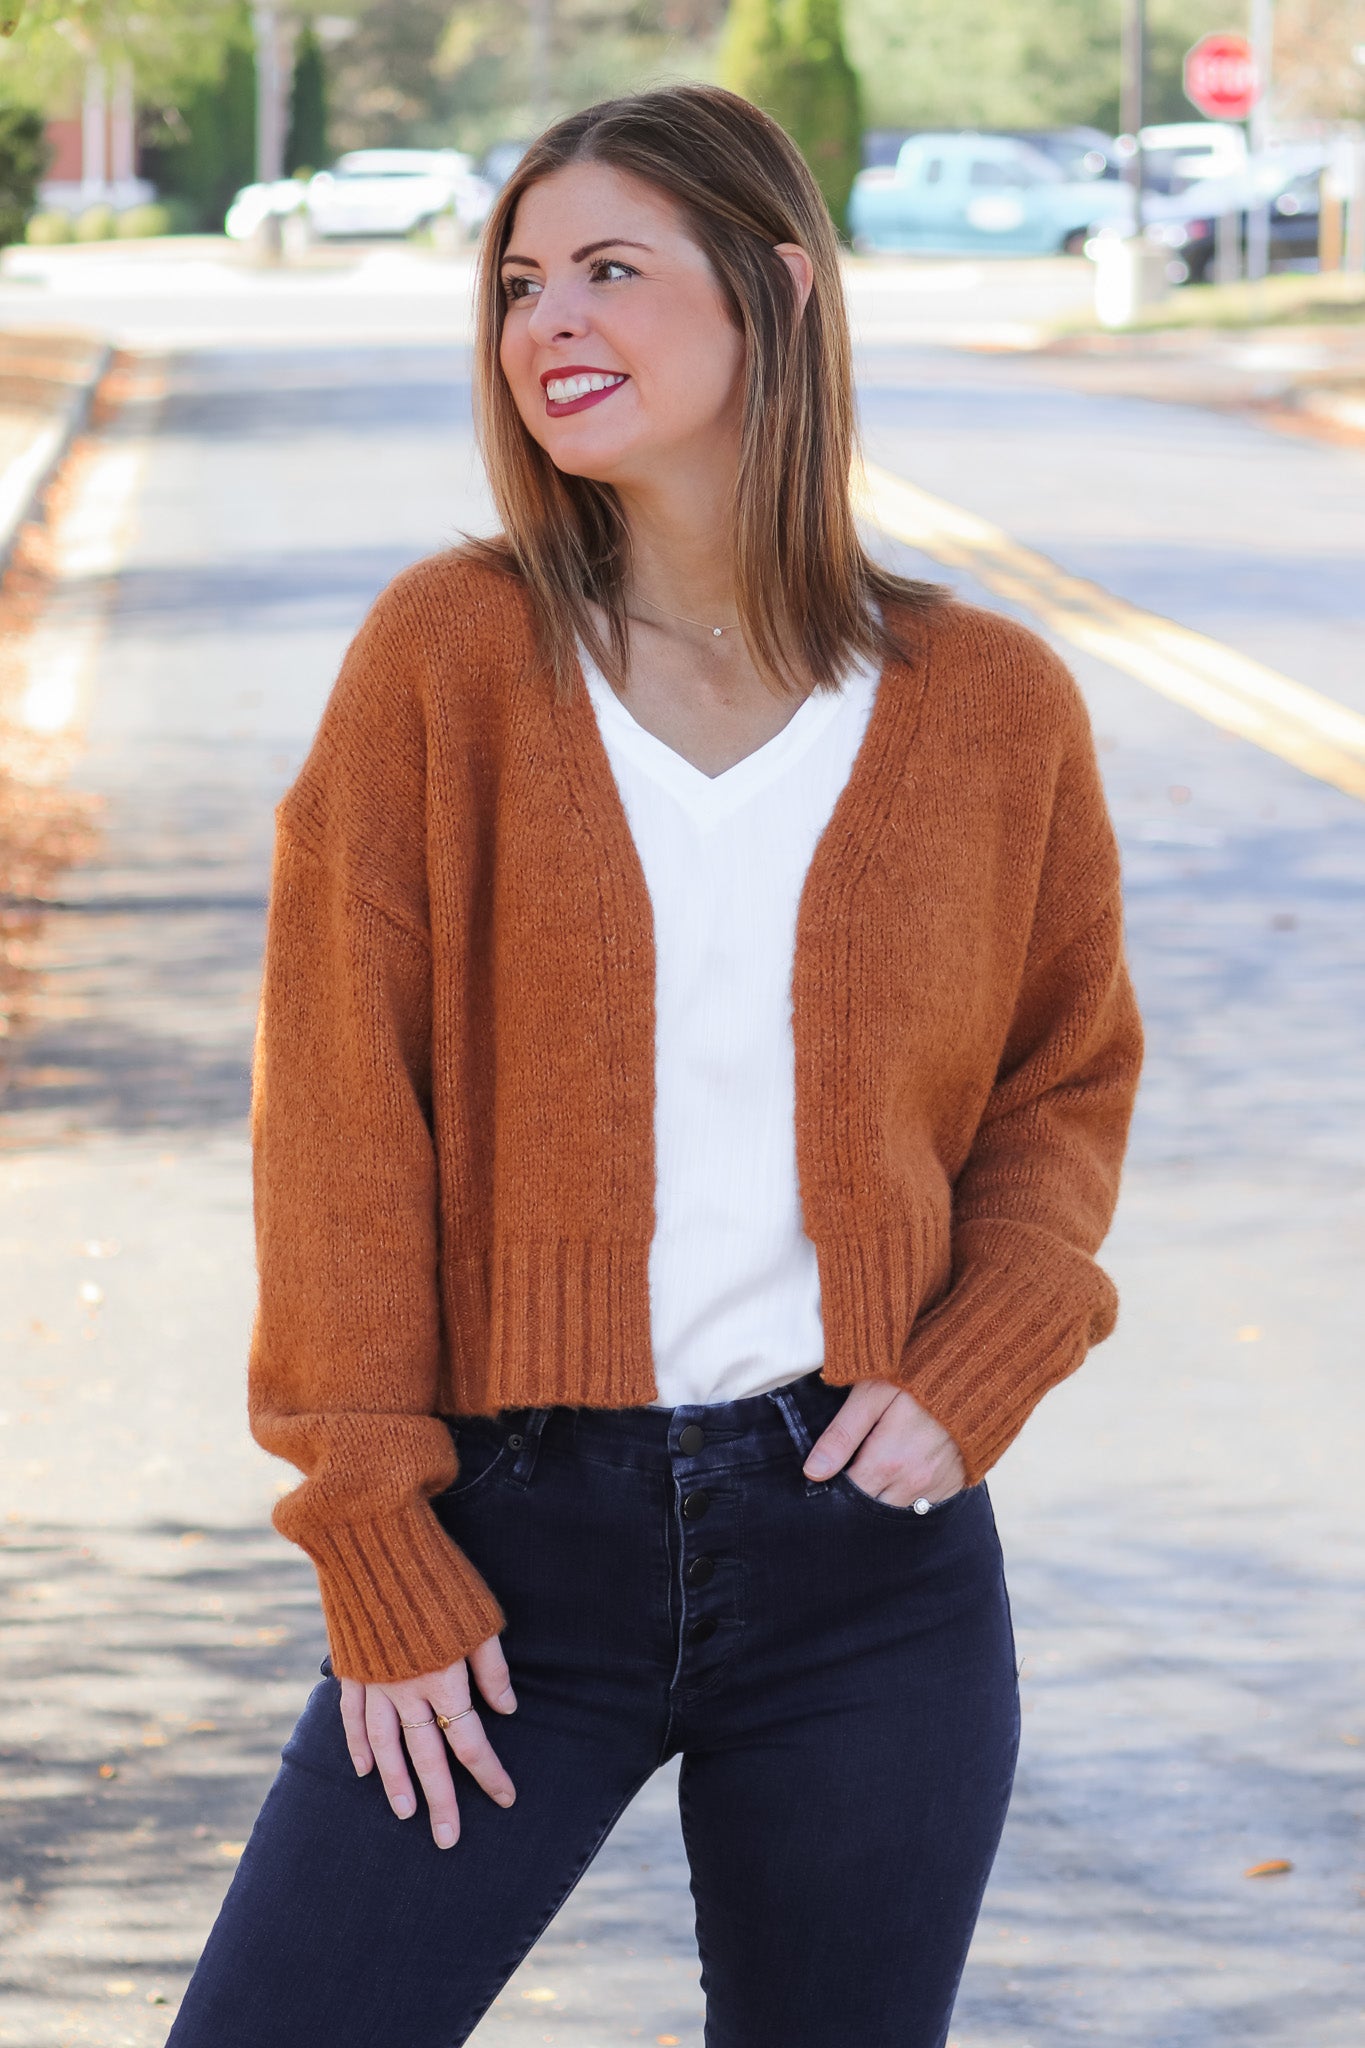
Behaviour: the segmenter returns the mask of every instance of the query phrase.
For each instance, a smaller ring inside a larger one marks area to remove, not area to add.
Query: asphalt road
[[[147,440],[135,522],[111,596],[74,783],[102,798],[102,841],[49,919],[34,1027],[20,1048],[0,1162],[0,1402],[7,1413],[3,1571],[13,1611],[0,1729],[6,1784],[0,2045],[157,2044],[323,1649],[310,1567],[269,1530],[269,1502],[290,1477],[249,1442],[241,1408],[252,1283],[244,1109],[273,803],[303,752],[345,640],[375,590],[404,563],[488,518],[468,433],[467,357],[451,340],[321,339],[312,316],[303,342],[201,343],[170,357],[158,413],[126,412],[117,432]],[[1081,661],[1127,864],[1131,949],[1152,1043],[1125,1194],[1106,1256],[1125,1297],[1121,1330],[1039,1413],[993,1478],[1024,1661],[1025,1745],[1015,1803],[953,2029],[957,2048],[1064,2048],[1098,2039],[1137,2048],[1356,2048],[1365,2014],[1357,1961],[1365,1914],[1359,1630],[1365,1539],[1358,1480],[1365,1448],[1360,1362],[1365,808],[1096,663]],[[1282,438],[1248,422],[1046,385],[1029,362],[878,341],[864,355],[864,416],[873,457],[1117,589],[1359,706],[1365,456]],[[513,2047],[702,2040],[686,1881],[666,1774],[648,1789],[477,2036]],[[1245,1878],[1267,1858],[1293,1862],[1286,1876]]]

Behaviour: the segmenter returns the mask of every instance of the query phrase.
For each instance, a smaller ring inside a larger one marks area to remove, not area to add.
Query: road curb
[[[20,530],[37,512],[44,492],[88,418],[94,394],[113,357],[111,344],[91,337],[47,336],[13,332],[0,335],[0,404],[7,396],[17,399],[21,413],[33,410],[32,432],[0,471],[0,575],[8,567]]]

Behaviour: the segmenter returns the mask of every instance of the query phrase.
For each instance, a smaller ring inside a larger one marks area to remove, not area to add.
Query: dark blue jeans
[[[1016,1667],[1000,1549],[985,1487],[965,1491],[922,1515],[877,1503],[846,1478],[807,1482],[800,1462],[845,1396],[814,1375],[772,1394],[677,1410],[551,1408],[459,1424],[460,1476],[433,1506],[502,1600],[517,1712],[485,1722],[518,1791],[511,1809],[499,1809],[453,1760],[463,1831],[453,1850],[434,1846],[423,1806],[406,1822],[393,1815],[376,1773],[358,1779],[346,1749],[330,1663],[303,1709],[170,2035],[168,2048],[458,2048],[557,1911],[635,1794],[664,1761],[681,1752],[680,1794],[712,2048],[941,2048],[1008,1802],[1018,1740]]]

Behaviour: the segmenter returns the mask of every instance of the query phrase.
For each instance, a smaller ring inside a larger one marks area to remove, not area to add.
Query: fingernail
[[[515,1797],[515,1793],[511,1791],[507,1791],[495,1794],[497,1802],[505,1808],[514,1803]]]
[[[438,1846],[444,1849],[453,1846],[456,1839],[455,1830],[449,1823],[438,1823],[434,1829],[434,1837]]]
[[[353,1759],[355,1769],[358,1776],[363,1777],[369,1773],[370,1765]]]
[[[828,1476],[834,1468],[833,1461],[825,1454],[821,1453],[812,1455],[803,1469],[807,1476],[818,1479]]]
[[[411,1817],[415,1810],[415,1802],[411,1797],[401,1796],[393,1801],[393,1810],[398,1817],[403,1818]]]
[[[510,1712],[515,1710],[517,1703],[512,1689],[508,1687],[500,1696],[498,1703],[500,1711]]]

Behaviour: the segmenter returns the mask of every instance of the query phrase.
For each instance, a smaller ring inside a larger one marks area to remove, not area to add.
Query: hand
[[[425,1793],[434,1840],[441,1849],[453,1846],[459,1835],[459,1816],[446,1745],[490,1796],[505,1808],[513,1802],[516,1790],[489,1743],[477,1712],[464,1712],[471,1706],[471,1670],[485,1701],[497,1712],[511,1714],[516,1706],[507,1665],[496,1635],[445,1670],[400,1682],[368,1684],[341,1677],[341,1712],[349,1751],[358,1775],[365,1776],[376,1763],[394,1813],[408,1819],[417,1808],[403,1747],[403,1739]],[[452,1718],[444,1734],[431,1719],[436,1712]],[[428,1725],[400,1728],[400,1721]]]
[[[920,1497],[939,1502],[965,1487],[965,1469],[954,1439],[904,1390],[877,1379],[853,1384],[841,1409],[817,1440],[802,1468],[813,1480],[831,1477],[845,1466],[855,1450],[858,1454],[848,1471],[848,1477],[865,1492],[890,1506],[907,1507]]]

